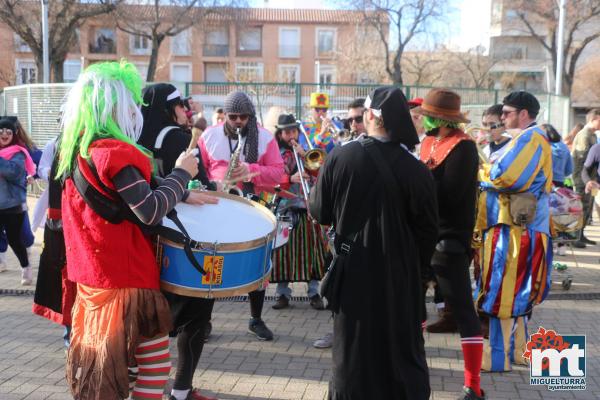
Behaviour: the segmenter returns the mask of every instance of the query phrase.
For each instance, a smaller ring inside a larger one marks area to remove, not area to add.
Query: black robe
[[[376,142],[386,162],[391,166],[400,195],[392,197],[370,156],[357,140],[335,149],[328,155],[310,199],[310,211],[320,224],[336,226],[336,249],[342,236],[350,240],[358,233],[351,254],[347,259],[341,279],[340,309],[334,316],[333,374],[329,392],[329,399],[360,400],[396,399],[429,400],[430,389],[421,324],[423,319],[422,308],[421,264],[428,264],[437,238],[437,204],[433,179],[426,167],[397,143]]]

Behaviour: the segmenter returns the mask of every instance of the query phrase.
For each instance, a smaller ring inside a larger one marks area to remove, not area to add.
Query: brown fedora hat
[[[411,111],[416,112],[422,115],[454,122],[467,123],[471,122],[469,121],[460,110],[461,104],[461,98],[457,93],[444,89],[432,89],[426,95],[421,106],[413,109]]]

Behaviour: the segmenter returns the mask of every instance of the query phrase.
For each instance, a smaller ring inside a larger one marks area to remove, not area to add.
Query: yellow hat
[[[329,96],[325,93],[313,92],[315,93],[311,93],[310,98],[310,102],[309,106],[312,108],[329,108]]]

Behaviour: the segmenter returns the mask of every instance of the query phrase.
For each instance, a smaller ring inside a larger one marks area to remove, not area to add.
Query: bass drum
[[[219,198],[219,204],[213,205],[195,206],[183,203],[177,204],[176,209],[180,220],[192,239],[198,242],[193,248],[193,254],[206,271],[207,275],[202,275],[187,259],[183,247],[159,236],[157,256],[161,269],[161,288],[165,291],[187,296],[209,298],[229,297],[248,293],[262,286],[271,269],[270,255],[276,231],[276,218],[268,209],[256,203],[237,196],[218,192],[209,193]],[[165,226],[179,230],[171,220],[165,220]]]

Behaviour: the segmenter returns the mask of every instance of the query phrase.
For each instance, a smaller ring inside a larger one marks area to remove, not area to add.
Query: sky
[[[486,49],[489,45],[490,6],[491,0],[448,0],[453,4],[454,8],[453,15],[449,15],[451,21],[457,21],[450,27],[442,27],[441,31],[442,35],[446,37],[444,43],[464,51],[482,44]],[[323,8],[328,4],[332,4],[322,0],[250,0],[249,2],[252,7],[289,8]]]

